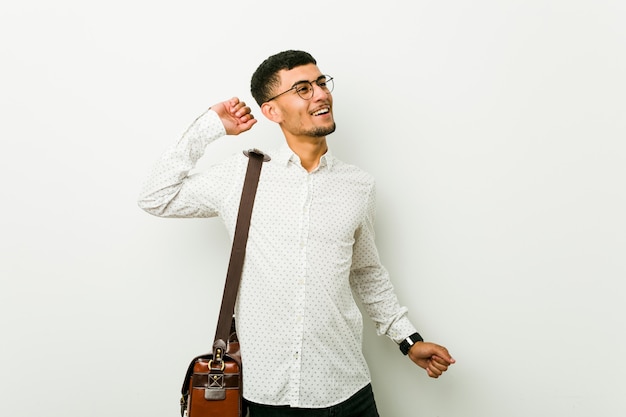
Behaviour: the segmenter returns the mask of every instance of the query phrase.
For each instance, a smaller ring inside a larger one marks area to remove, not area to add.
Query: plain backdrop
[[[306,49],[317,58],[321,71],[335,76],[334,107],[338,128],[328,141],[337,156],[374,174],[378,190],[377,243],[400,298],[425,339],[446,345],[458,362],[439,380],[430,379],[366,320],[364,347],[381,416],[514,417],[521,416],[624,416],[626,233],[626,3],[621,0],[487,0],[294,2],[290,1],[34,1],[0,5],[0,195],[2,200],[0,222],[0,416],[178,416],[179,390],[188,361],[210,349],[230,247],[221,220],[161,219],[142,212],[135,204],[140,187],[154,161],[206,107],[236,95],[250,104],[260,122],[248,133],[218,142],[199,169],[243,148],[272,146],[283,140],[278,127],[264,119],[249,93],[249,76],[266,56],[285,49]]]

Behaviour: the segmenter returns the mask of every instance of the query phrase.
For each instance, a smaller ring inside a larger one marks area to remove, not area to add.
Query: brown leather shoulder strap
[[[252,210],[256,194],[258,182],[263,162],[269,160],[269,157],[256,149],[252,149],[244,153],[249,159],[242,192],[233,242],[227,274],[221,308],[215,336],[215,341],[220,340],[227,343],[231,330],[231,324],[244,261],[249,229]]]

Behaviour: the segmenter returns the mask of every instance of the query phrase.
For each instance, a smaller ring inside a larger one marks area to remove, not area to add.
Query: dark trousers
[[[368,385],[359,391],[347,400],[337,405],[325,408],[310,409],[308,408],[295,408],[288,406],[271,406],[252,403],[248,402],[249,416],[252,417],[379,417],[376,406],[371,385]]]

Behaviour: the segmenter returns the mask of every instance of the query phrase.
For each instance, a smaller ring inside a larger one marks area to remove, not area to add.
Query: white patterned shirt
[[[315,170],[308,172],[301,165],[298,156],[285,144],[274,152],[267,152],[272,160],[263,164],[252,215],[246,255],[235,311],[242,356],[245,398],[256,403],[311,408],[327,407],[344,401],[370,382],[369,370],[362,353],[362,316],[352,294],[359,297],[367,313],[375,323],[378,333],[386,335],[398,343],[416,331],[406,316],[407,309],[399,305],[386,269],[380,263],[374,237],[375,191],[373,179],[369,174],[326,153]],[[139,202],[140,207],[153,215],[165,217],[222,217],[232,240],[248,160],[241,152],[201,173],[189,174],[210,143],[226,134],[218,115],[210,109],[196,120],[177,143],[160,158],[143,188]]]

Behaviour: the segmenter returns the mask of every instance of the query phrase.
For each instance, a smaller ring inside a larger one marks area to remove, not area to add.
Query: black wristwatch
[[[399,344],[400,351],[405,355],[407,355],[411,347],[417,342],[423,342],[424,339],[420,336],[420,334],[416,332],[405,339]]]

